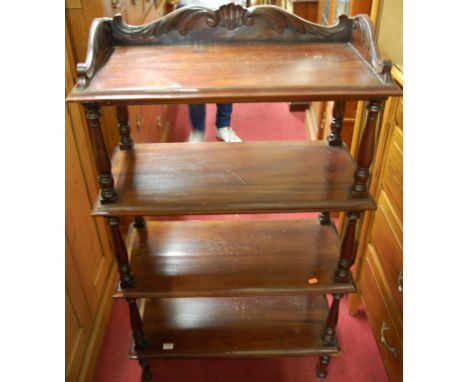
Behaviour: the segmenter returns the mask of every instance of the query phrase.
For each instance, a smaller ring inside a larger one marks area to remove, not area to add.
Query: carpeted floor
[[[285,358],[193,360],[152,360],[153,382],[309,382],[318,381],[315,372],[316,357],[291,357]],[[363,310],[353,317],[349,316],[346,296],[341,303],[337,335],[341,345],[342,352],[338,357],[332,358],[329,368],[328,382],[348,381],[359,382],[384,382],[388,381],[372,332]],[[302,140],[306,139],[304,124],[304,113],[289,113],[288,103],[235,104],[231,124],[242,139],[248,141]],[[138,363],[127,359],[127,355],[131,333],[126,302],[122,300],[116,300],[113,304],[111,316],[104,339],[93,382],[132,382],[143,381]],[[316,214],[308,213],[292,214],[234,215],[171,217],[171,219],[270,219],[276,218],[315,217]],[[184,141],[190,131],[186,106],[180,106],[177,114],[176,127],[172,133],[172,141]],[[208,105],[207,109],[206,140],[215,141],[214,121],[216,109],[215,105]]]

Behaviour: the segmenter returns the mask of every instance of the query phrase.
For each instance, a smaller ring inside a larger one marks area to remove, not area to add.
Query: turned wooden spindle
[[[369,176],[369,169],[373,159],[375,139],[376,135],[376,126],[379,112],[381,111],[381,101],[372,100],[367,106],[368,113],[365,126],[362,135],[357,156],[357,167],[354,174],[354,183],[351,188],[351,196],[357,198],[367,197],[368,193],[367,187],[367,183]]]
[[[145,339],[143,331],[143,325],[138,308],[136,303],[136,299],[127,299],[128,305],[129,305],[130,319],[133,336],[135,345],[134,346],[135,350],[137,351],[146,349],[147,345],[146,339]]]
[[[136,216],[134,219],[133,224],[135,228],[140,229],[145,227],[145,221],[143,217],[141,216]]]
[[[329,212],[320,212],[319,217],[319,221],[321,225],[327,225],[331,224],[331,220]]]
[[[118,265],[118,269],[120,278],[120,286],[123,288],[130,288],[134,286],[134,279],[131,273],[130,267],[128,261],[128,255],[126,246],[121,234],[119,227],[119,219],[115,217],[108,218],[108,223],[111,229],[111,233],[113,238],[114,248],[114,254]]]
[[[134,144],[131,135],[131,131],[129,123],[129,119],[128,110],[127,106],[116,106],[117,113],[118,125],[119,130],[120,138],[119,146],[121,150],[127,150],[132,149]]]
[[[143,372],[143,377],[146,381],[147,380],[151,379],[153,375],[150,369],[150,365],[149,361],[145,358],[138,358],[138,361]]]
[[[359,212],[349,212],[347,224],[344,235],[341,245],[340,253],[340,257],[338,263],[338,268],[335,275],[337,281],[348,282],[351,277],[350,267],[354,264],[355,242],[355,235],[357,220],[359,217]]]
[[[345,109],[345,102],[339,101],[335,101],[332,113],[331,130],[327,138],[328,144],[331,146],[341,146],[342,144],[341,132],[342,128],[343,120]]]
[[[101,204],[114,203],[117,199],[117,194],[114,188],[114,182],[111,171],[111,164],[106,149],[105,144],[100,125],[100,116],[99,105],[95,104],[84,104],[89,132],[91,137],[93,147],[101,194]]]
[[[322,356],[318,359],[320,360],[317,362],[316,370],[316,374],[318,378],[326,378],[326,377],[328,373],[328,367],[330,360],[330,356]]]
[[[321,338],[323,346],[332,346],[336,344],[336,335],[335,331],[338,320],[340,299],[342,298],[343,294],[334,294],[332,304],[329,313],[327,317],[326,326],[322,334]]]

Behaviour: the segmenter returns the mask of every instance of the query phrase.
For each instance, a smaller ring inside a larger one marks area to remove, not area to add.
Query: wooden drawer
[[[386,194],[382,192],[378,201],[378,208],[375,214],[371,236],[371,242],[381,265],[383,271],[382,280],[386,288],[398,307],[401,315],[403,311],[402,279],[403,277],[403,253],[401,237],[401,227],[399,227],[394,215],[391,210]]]
[[[401,329],[397,329],[397,325],[394,317],[385,302],[384,294],[380,288],[377,279],[378,275],[372,263],[371,252],[373,252],[372,246],[368,245],[360,279],[360,287],[362,296],[376,341],[388,375],[391,382],[402,381],[403,360],[402,334]]]
[[[167,125],[166,116],[167,105],[151,105],[149,106],[135,106],[129,107],[129,121],[131,126],[132,136],[135,143],[150,143],[161,142],[163,139]]]
[[[403,201],[402,197],[403,193],[403,135],[402,130],[396,127],[393,130],[383,176],[382,187],[388,195],[390,201],[395,210],[400,221],[403,222]]]

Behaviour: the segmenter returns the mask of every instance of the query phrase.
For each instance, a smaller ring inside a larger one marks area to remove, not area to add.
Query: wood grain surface
[[[129,235],[130,268],[135,279],[135,286],[118,291],[114,297],[192,297],[258,295],[272,294],[279,295],[305,293],[339,293],[355,291],[352,281],[340,284],[335,281],[334,275],[338,261],[340,241],[333,225],[322,225],[317,221],[309,219],[291,220],[245,221],[182,221],[148,222],[146,229],[131,228]]]
[[[324,142],[285,142],[248,142],[236,143],[208,142],[196,144],[180,143],[139,144],[132,150],[116,150],[112,165],[118,200],[111,204],[101,204],[98,200],[93,215],[115,216],[122,215],[142,216],[149,215],[235,213],[295,211],[318,211],[351,210],[355,211],[375,208],[371,197],[352,199],[348,192],[353,181],[354,165],[346,147],[330,147]]]
[[[323,346],[320,339],[321,332],[324,328],[328,310],[325,296],[311,296],[247,297],[213,298],[189,298],[145,300],[143,311],[143,328],[148,344],[147,350],[137,352],[142,357],[181,358],[227,357],[335,354],[339,352],[339,345]],[[129,357],[134,358],[136,354],[132,347]]]
[[[233,44],[207,44],[155,46],[116,46],[109,59],[93,78],[85,90],[74,89],[68,97],[68,101],[116,103],[122,102],[135,103],[153,102],[168,103],[199,103],[228,100],[238,102],[299,101],[384,98],[388,96],[401,94],[400,90],[394,83],[385,83],[350,43],[253,43]]]

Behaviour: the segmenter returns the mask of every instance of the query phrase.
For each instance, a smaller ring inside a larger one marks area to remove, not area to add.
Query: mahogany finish
[[[269,212],[282,211],[361,210],[374,208],[373,198],[352,199],[348,193],[353,181],[354,163],[345,147],[331,147],[323,142],[243,142],[235,145],[228,143],[208,142],[197,145],[185,143],[136,144],[133,150],[115,152],[112,165],[119,199],[113,204],[96,203],[93,214],[105,216],[112,215],[156,215]]]
[[[110,227],[114,245],[114,253],[118,267],[119,274],[120,278],[120,284],[122,287],[129,288],[134,286],[134,279],[131,272],[128,261],[128,256],[127,249],[119,229],[119,219],[115,217],[108,218],[108,223]]]
[[[336,280],[341,281],[347,282],[351,279],[351,275],[350,268],[354,264],[355,247],[355,235],[357,219],[359,218],[359,213],[353,212],[348,212],[348,220],[345,231],[341,246],[340,258],[338,264],[338,268],[336,274]]]
[[[130,356],[138,358],[145,378],[152,378],[147,357],[177,358],[306,355],[320,355],[316,374],[324,379],[331,356],[339,352],[335,333],[341,295],[356,290],[349,270],[354,261],[356,224],[361,212],[376,207],[366,189],[376,136],[377,115],[385,98],[402,94],[389,75],[391,63],[380,58],[372,25],[367,16],[341,17],[336,25],[329,27],[309,22],[274,6],[244,7],[229,3],[216,10],[198,6],[184,7],[148,24],[137,26],[126,25],[120,17],[95,19],[90,30],[86,61],[77,67],[78,80],[67,101],[83,103],[94,147],[101,191],[92,214],[107,217],[113,237],[115,255],[119,268],[121,289],[115,294],[128,300],[134,341]],[[278,142],[141,144],[133,145],[128,120],[127,104],[232,102],[315,101],[336,100],[328,144],[321,142]],[[142,216],[199,214],[278,212],[321,211],[319,220],[150,222],[146,224]],[[370,99],[368,116],[355,165],[340,137],[346,100]],[[106,152],[99,121],[99,105],[116,105],[120,139],[111,164]],[[328,211],[350,211],[341,247]],[[120,215],[134,216],[134,223],[129,232],[130,265],[127,250],[118,226]],[[325,293],[335,294],[329,311]],[[150,297],[142,302],[139,313],[135,298]]]
[[[239,43],[235,45],[221,44],[201,45],[127,46],[117,46],[104,66],[99,70],[86,89],[82,90],[75,89],[68,97],[68,101],[116,103],[122,102],[135,103],[196,103],[232,101],[239,102],[309,101],[333,99],[360,99],[382,97],[401,94],[398,87],[385,84],[349,43],[293,44]],[[198,68],[195,72],[191,67]]]
[[[345,106],[346,106],[345,102],[336,101],[333,108],[331,124],[331,130],[329,135],[327,138],[328,144],[331,146],[342,146],[341,132],[345,110]]]
[[[381,110],[381,101],[370,101],[367,107],[368,113],[365,126],[363,131],[357,156],[357,168],[355,172],[355,181],[351,189],[352,196],[358,198],[367,197],[368,193],[367,182],[370,174],[369,169],[373,158],[378,114]]]
[[[101,108],[96,104],[84,104],[86,115],[88,128],[91,138],[94,152],[96,167],[98,172],[98,176],[101,193],[100,196],[100,204],[112,203],[118,198],[114,188],[114,181],[111,172],[111,164],[106,149],[104,139],[102,133],[99,119],[101,115],[99,109]]]
[[[347,283],[337,283],[333,277],[339,255],[340,241],[334,226],[330,225],[322,226],[316,221],[308,219],[291,220],[243,221],[186,221],[148,222],[145,230],[130,229],[128,240],[130,259],[130,266],[136,282],[134,287],[117,291],[114,297],[187,297],[261,295],[273,294],[278,295],[310,293],[346,293],[355,291],[352,279]]]
[[[116,107],[118,123],[119,132],[120,136],[120,142],[119,146],[121,150],[127,150],[133,148],[133,141],[131,137],[131,132],[129,122],[129,116],[127,107],[122,105]]]
[[[136,351],[133,344],[129,357],[188,358],[245,357],[281,356],[296,355],[302,356],[335,354],[339,352],[339,344],[326,346],[321,343],[320,336],[326,320],[328,310],[325,297],[321,295],[312,296],[249,297],[160,299],[146,300],[142,316],[145,335],[148,341],[147,350]]]

